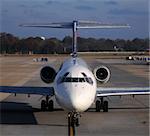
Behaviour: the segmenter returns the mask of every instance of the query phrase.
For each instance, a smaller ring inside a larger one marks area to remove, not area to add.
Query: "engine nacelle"
[[[44,81],[46,83],[52,83],[54,81],[56,74],[56,73],[55,69],[49,66],[46,66],[42,68],[40,74],[42,81]]]
[[[97,80],[102,83],[104,83],[108,82],[108,81],[110,78],[110,70],[105,66],[100,66],[94,69],[94,75]]]

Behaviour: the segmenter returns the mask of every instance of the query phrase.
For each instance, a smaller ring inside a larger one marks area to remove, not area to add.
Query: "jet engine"
[[[54,81],[56,74],[56,73],[55,69],[49,66],[46,66],[42,68],[40,74],[42,81],[44,81],[46,83],[52,83]]]
[[[108,82],[108,81],[110,78],[110,70],[105,66],[100,66],[94,69],[94,75],[97,80],[102,83],[104,83]]]

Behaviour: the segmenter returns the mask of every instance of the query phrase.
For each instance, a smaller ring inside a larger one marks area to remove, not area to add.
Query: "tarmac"
[[[55,101],[55,110],[52,112],[42,112],[40,109],[40,103],[43,98],[42,96],[34,95],[28,96],[19,94],[15,97],[14,94],[8,94],[0,93],[0,108],[1,112],[0,127],[0,136],[67,136],[67,112],[62,110]],[[106,98],[109,102],[109,113],[95,112],[95,105],[93,104],[89,110],[83,113],[80,119],[80,126],[76,130],[76,136],[149,136],[149,96],[140,95],[142,96],[135,96],[134,98],[130,96],[122,96],[121,98],[116,96]],[[49,62],[36,62],[32,60],[39,56],[0,56],[0,86],[4,85],[11,86],[52,86],[52,84],[46,84],[41,81],[40,76],[40,70],[43,66],[48,65],[55,67],[58,69],[61,63],[66,57],[54,56],[48,56]],[[97,56],[96,57],[88,58],[84,57],[88,64],[93,68],[97,66],[103,65],[107,66],[111,71],[111,77],[109,82],[105,84],[98,84],[98,86],[109,87],[149,87],[149,66],[138,62],[126,60],[122,58],[114,58],[116,59],[109,58],[105,59]]]

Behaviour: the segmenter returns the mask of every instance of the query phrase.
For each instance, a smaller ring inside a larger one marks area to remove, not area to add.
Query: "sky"
[[[148,9],[149,4],[149,0],[0,0],[0,32],[5,32],[13,34],[21,38],[29,37],[30,36],[34,36],[55,37],[61,39],[68,35],[72,36],[71,30],[56,29],[34,28],[27,28],[19,27],[19,24],[28,23],[37,23],[60,22],[66,22],[76,20],[90,20],[97,21],[105,23],[119,23],[128,24],[132,27],[129,29],[119,29],[103,30],[99,29],[89,30],[79,30],[78,33],[79,36],[84,37],[104,38],[117,39],[123,38],[124,39],[145,38],[149,38],[149,7]]]

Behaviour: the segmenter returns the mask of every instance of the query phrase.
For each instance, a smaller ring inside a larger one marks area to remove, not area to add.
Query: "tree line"
[[[71,53],[72,51],[72,39],[70,36],[66,36],[64,39],[60,40],[56,38],[50,38],[44,39],[40,37],[36,37],[20,38],[8,33],[0,33],[0,53],[3,54],[27,54],[31,53],[36,54],[56,54]],[[149,49],[149,39],[147,38],[144,39],[136,38],[132,40],[117,39],[115,40],[100,38],[101,39],[90,38],[86,38],[78,37],[77,42],[78,40],[78,51],[83,52],[88,52],[92,51],[96,52],[103,51],[144,51],[148,49]]]

